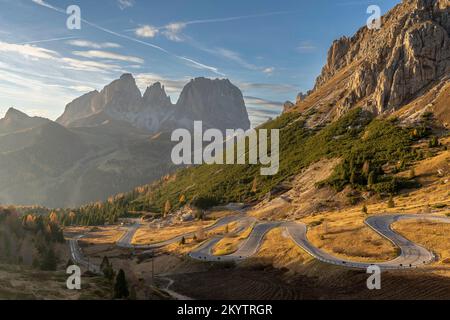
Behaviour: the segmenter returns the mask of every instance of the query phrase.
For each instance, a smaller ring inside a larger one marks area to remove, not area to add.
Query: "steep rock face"
[[[139,117],[136,119],[135,124],[137,127],[146,129],[152,132],[158,131],[161,127],[161,125],[175,111],[170,99],[170,97],[166,94],[164,86],[161,85],[161,83],[157,82],[147,88],[143,96],[143,104],[144,108],[141,113]]]
[[[72,122],[89,116],[97,113],[101,111],[103,106],[100,105],[98,97],[98,91],[93,91],[74,100],[66,106],[64,114],[57,119],[57,122],[65,126],[69,126]]]
[[[450,73],[450,31],[449,2],[445,0],[405,0],[383,17],[381,30],[370,30],[365,27],[361,28],[352,38],[343,37],[333,43],[328,53],[327,62],[317,80],[312,95],[316,94],[315,101],[306,99],[310,106],[319,102],[323,105],[333,105],[338,116],[350,108],[356,106],[362,106],[378,114],[395,110],[422,93],[427,87],[437,82],[447,81]],[[333,84],[335,93],[324,98],[325,94],[319,99],[320,92],[332,92],[326,87]],[[303,101],[298,101],[296,105],[302,105]]]
[[[238,128],[249,129],[250,123],[241,91],[227,80],[214,80],[203,78],[195,79],[185,86],[176,105],[172,104],[163,87],[159,82],[149,86],[142,97],[132,74],[124,74],[121,78],[108,85],[100,92],[94,91],[79,98],[68,104],[64,113],[56,122],[66,126],[77,127],[99,125],[109,118],[125,121],[140,129],[144,129],[150,132],[156,132],[162,130],[171,130],[175,128],[192,128],[194,120],[202,120],[206,127],[218,128],[222,130]]]
[[[250,123],[244,100],[241,91],[228,80],[222,80],[218,79],[212,80],[204,78],[196,78],[188,83],[184,88],[177,103],[177,115],[190,120],[202,120],[205,127],[216,128],[222,130],[238,128],[246,129],[250,128]]]

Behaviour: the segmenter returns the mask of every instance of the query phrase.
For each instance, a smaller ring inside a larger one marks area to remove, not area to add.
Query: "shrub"
[[[361,209],[362,213],[363,213],[367,215],[368,213],[368,209],[366,205],[363,205],[362,210]]]
[[[391,195],[389,198],[388,202],[387,204],[388,208],[394,208],[395,206],[395,204],[393,196]]]

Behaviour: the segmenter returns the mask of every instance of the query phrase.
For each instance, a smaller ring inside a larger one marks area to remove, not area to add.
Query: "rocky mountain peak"
[[[164,107],[172,105],[170,98],[167,94],[166,94],[164,86],[159,82],[157,82],[152,85],[148,87],[147,88],[143,96],[144,102],[147,105],[153,106],[153,105],[157,106]]]
[[[64,113],[56,122],[66,126],[91,126],[96,123],[103,124],[105,117],[125,121],[140,129],[144,129],[151,132],[156,132],[162,129],[167,130],[181,127],[190,128],[194,120],[203,120],[206,126],[223,129],[230,129],[237,128],[248,129],[250,125],[247,112],[241,91],[228,80],[217,79],[197,78],[190,81],[183,89],[177,104],[173,105],[162,84],[157,82],[148,87],[142,96],[134,78],[131,74],[123,74],[120,78],[105,86],[101,92],[95,91],[84,95],[68,104]]]
[[[223,130],[236,128],[249,129],[250,123],[242,92],[227,79],[209,79],[201,77],[191,80],[183,89],[177,104],[177,108],[179,112],[189,116],[190,119],[203,121],[205,126],[216,128]]]
[[[343,37],[333,42],[329,50],[326,64],[317,80],[311,98],[296,102],[298,106],[334,106],[334,113],[338,115],[355,106],[362,106],[377,114],[392,112],[413,99],[427,87],[443,81],[450,74],[450,31],[449,4],[448,0],[404,0],[401,4],[397,5],[382,18],[382,25],[380,30],[370,30],[366,27],[361,28],[352,38]]]
[[[10,108],[9,108],[4,117],[4,120],[10,120],[17,121],[22,120],[29,119],[29,116],[26,114],[12,107]]]

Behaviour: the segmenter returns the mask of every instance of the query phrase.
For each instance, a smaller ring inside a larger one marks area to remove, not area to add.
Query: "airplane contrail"
[[[151,47],[158,50],[184,61],[189,62],[195,66],[208,70],[221,76],[224,76],[224,74],[219,72],[217,68],[203,64],[199,62],[192,59],[188,59],[182,56],[177,55],[168,51],[161,47],[138,39],[125,35],[116,32],[106,28],[100,26],[85,19],[81,18],[80,20],[90,26],[99,30],[121,38]],[[30,0],[33,2],[44,7],[48,8],[60,13],[66,14],[65,10],[61,8],[56,7],[50,4],[43,0]]]
[[[57,41],[73,39],[79,38],[77,37],[72,36],[70,37],[66,37],[56,38],[40,40],[31,41],[20,43],[17,45],[21,45],[32,44],[41,43]]]

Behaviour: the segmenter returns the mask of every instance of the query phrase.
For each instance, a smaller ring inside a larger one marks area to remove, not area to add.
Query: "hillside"
[[[383,29],[377,30],[360,29],[353,38],[343,38],[334,42],[330,49],[327,62],[317,80],[314,90],[278,118],[265,124],[261,128],[270,129],[275,128],[280,129],[280,171],[276,176],[264,177],[258,174],[259,166],[251,165],[204,165],[181,170],[152,184],[141,187],[128,194],[125,202],[122,194],[112,206],[118,206],[121,210],[162,212],[168,202],[173,211],[187,203],[203,207],[232,202],[257,203],[296,187],[295,177],[311,165],[323,159],[340,159],[327,179],[312,181],[317,188],[326,188],[334,193],[345,191],[344,202],[357,203],[363,196],[374,194],[384,196],[397,193],[403,189],[421,186],[411,177],[397,177],[396,172],[408,170],[412,162],[429,156],[426,150],[417,147],[418,142],[436,139],[432,136],[445,134],[445,121],[449,115],[447,101],[449,65],[449,22],[447,13],[448,5],[445,1],[408,0],[397,6],[383,17]],[[435,71],[424,72],[430,68]]]
[[[443,101],[448,94],[448,86],[450,70],[450,20],[448,16],[449,4],[447,0],[405,0],[390,11],[382,18],[382,26],[380,30],[370,30],[363,26],[352,38],[343,37],[335,41],[329,50],[326,64],[316,81],[315,87],[306,97],[302,96],[290,110],[317,110],[317,114],[311,120],[317,123],[332,121],[354,107],[361,107],[378,115],[390,114],[428,93],[433,92],[427,104],[421,106],[409,120],[417,120],[424,112],[434,112],[440,121],[448,124],[447,112],[442,111],[449,105]]]
[[[170,160],[171,151],[174,144],[170,139],[170,133],[175,128],[192,129],[194,120],[204,121],[204,127],[249,129],[250,123],[241,91],[227,80],[195,79],[186,85],[177,104],[173,106],[160,83],[149,86],[142,97],[132,75],[126,73],[99,92],[95,91],[82,96],[68,104],[63,115],[55,122],[42,118],[29,116],[13,108],[9,109],[4,118],[0,120],[0,204],[43,205],[49,207],[76,207],[93,201],[105,201],[109,196],[129,190],[154,180],[176,169]]]

